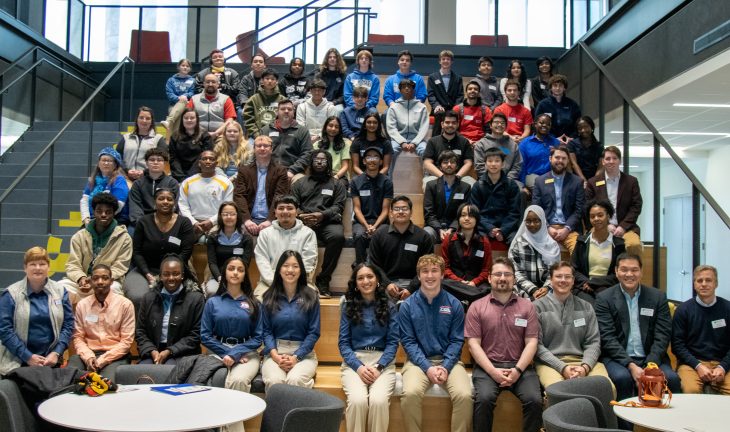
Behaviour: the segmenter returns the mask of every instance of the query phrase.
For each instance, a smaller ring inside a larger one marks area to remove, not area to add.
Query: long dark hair
[[[293,257],[296,259],[300,268],[300,274],[298,279],[296,292],[302,300],[300,307],[305,312],[318,305],[318,296],[316,292],[307,285],[307,276],[302,257],[299,252],[291,250],[287,250],[282,253],[277,263],[273,281],[270,287],[263,295],[263,304],[267,311],[274,313],[279,310],[278,297],[285,294],[284,285],[281,273],[281,269],[284,263],[288,258]]]
[[[191,112],[195,114],[196,119],[196,123],[193,135],[192,136],[193,141],[199,141],[201,138],[202,132],[201,132],[199,116],[197,112],[194,108],[190,107],[186,107],[180,117],[179,125],[177,130],[173,134],[173,139],[178,141],[187,136],[187,132],[185,128],[183,119],[184,115]]]
[[[152,109],[146,106],[139,106],[137,114],[135,118],[133,134],[139,135],[139,129],[137,120],[141,112],[148,112],[151,118],[150,131],[147,133],[155,131],[155,124],[154,113]]]
[[[247,271],[246,271],[241,285],[242,292],[246,297],[252,309],[251,314],[251,318],[255,323],[259,309],[259,303],[253,293],[253,289]],[[232,256],[226,260],[222,268],[222,275],[218,290],[214,295],[219,296],[227,292],[227,285],[226,270],[229,263],[236,260],[241,262],[246,270],[246,265],[246,264],[241,256]]]
[[[511,73],[512,66],[516,63],[520,66],[521,70],[520,75],[518,79],[521,88],[520,95],[524,94],[526,90],[525,88],[527,79],[525,68],[523,63],[520,60],[514,59],[509,62],[506,72],[507,79],[514,79]]]
[[[363,142],[367,142],[367,134],[366,123],[368,119],[372,117],[377,120],[378,126],[375,132],[376,136],[376,141],[381,142],[385,141],[386,139],[383,133],[383,127],[382,122],[380,116],[377,112],[370,112],[365,115],[363,119],[362,126],[360,130],[357,138]]]
[[[364,262],[359,264],[354,268],[351,276],[348,282],[348,289],[345,295],[346,302],[345,305],[345,313],[348,320],[354,325],[358,325],[362,323],[363,319],[363,315],[362,311],[365,303],[360,292],[357,288],[357,273],[363,268],[368,268],[376,275],[377,285],[375,292],[376,311],[375,312],[376,318],[381,326],[387,326],[390,318],[390,312],[387,291],[381,282],[383,279],[383,273],[377,266]]]
[[[323,150],[329,150],[330,144],[329,137],[327,133],[327,129],[329,125],[332,121],[336,121],[338,125],[339,129],[338,133],[334,138],[332,143],[332,147],[335,152],[339,152],[344,148],[345,144],[340,120],[338,116],[329,116],[325,121],[322,130],[321,135],[321,139],[319,143],[319,148]]]
[[[236,211],[236,231],[243,233],[241,228],[243,225],[243,215],[236,205],[233,201],[224,201],[219,207],[217,215],[217,232],[219,233],[224,231],[224,225],[223,221],[222,212],[223,208],[227,206],[232,206]]]
[[[576,122],[576,130],[579,123],[582,121],[586,122],[591,128],[592,132],[591,134],[592,144],[597,143],[599,142],[595,135],[594,130],[595,132],[595,123],[591,117],[589,116],[584,115],[579,118]]]

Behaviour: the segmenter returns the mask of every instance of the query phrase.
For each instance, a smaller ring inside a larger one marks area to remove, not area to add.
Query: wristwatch
[[[293,354],[289,357],[293,357],[296,361],[297,362],[301,361],[299,360],[301,359],[297,356],[299,355]]]
[[[380,372],[382,372],[385,368],[386,367],[381,364],[376,364],[375,368]]]

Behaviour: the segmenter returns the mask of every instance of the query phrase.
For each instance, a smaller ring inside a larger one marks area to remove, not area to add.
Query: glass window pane
[[[68,6],[68,0],[47,0],[46,3],[45,28],[45,32],[44,36],[49,40],[53,42],[57,45],[65,49],[66,47],[67,24]]]
[[[460,45],[470,45],[472,35],[494,35],[495,16],[494,7],[494,0],[457,0],[457,10],[456,43]],[[469,25],[469,23],[479,23],[478,26]]]

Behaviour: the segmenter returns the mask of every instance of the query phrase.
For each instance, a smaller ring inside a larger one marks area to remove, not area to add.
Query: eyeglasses
[[[238,215],[235,213],[225,212],[220,214],[222,215],[220,216],[225,217],[235,217]]]
[[[401,212],[405,213],[410,211],[410,208],[406,206],[407,207],[394,207],[393,206],[392,211],[396,213]]]
[[[508,278],[514,276],[514,273],[510,272],[495,272],[490,274],[492,275],[492,276],[497,278],[501,278],[503,277]]]
[[[315,158],[314,157],[313,162],[318,163],[326,163],[327,161],[327,159],[325,158]]]
[[[506,122],[502,121],[497,121],[495,120],[491,122],[493,126],[494,125],[504,125],[502,126],[506,125]]]
[[[257,144],[256,143],[255,148],[268,148],[273,147],[269,144]]]
[[[378,156],[367,156],[363,159],[366,161],[379,161],[380,159],[380,157]]]

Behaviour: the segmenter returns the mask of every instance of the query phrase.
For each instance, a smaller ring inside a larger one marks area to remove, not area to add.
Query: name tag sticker
[[[552,117],[552,113],[546,112],[547,113],[542,113],[549,116],[550,117]]]
[[[542,84],[541,82],[540,87],[542,90],[545,90],[546,88],[545,84]]]
[[[85,317],[85,321],[92,323],[97,323],[98,321],[98,315],[90,314]]]
[[[641,308],[640,313],[640,315],[644,316],[648,316],[650,317],[654,315],[654,309],[650,308]]]
[[[585,318],[574,319],[574,327],[581,327],[586,325],[586,321]]]
[[[477,257],[481,257],[480,258],[484,257],[484,251],[482,250],[478,250],[475,252],[475,256]]]
[[[270,131],[269,136],[272,137],[277,137],[279,136],[279,132],[277,131]]]
[[[331,196],[333,195],[333,190],[329,189],[323,189],[321,192],[322,195],[326,195]]]
[[[462,153],[463,152],[459,149],[454,149],[453,152],[457,155],[461,155]]]
[[[440,314],[451,314],[451,307],[449,306],[440,306],[439,311]]]
[[[171,235],[168,239],[168,242],[174,244],[178,246],[181,244],[181,240],[179,238],[172,236]]]
[[[363,117],[359,117],[355,120],[359,123],[361,123],[365,120],[364,119]]]
[[[605,180],[601,180],[596,182],[596,186],[602,186],[606,184]]]
[[[549,184],[554,183],[554,178],[548,178],[545,180],[545,184]]]
[[[513,123],[517,122],[517,118],[515,117],[508,117],[508,122],[512,122]]]
[[[399,92],[399,87],[398,83],[393,83],[393,91],[397,93]]]
[[[408,243],[407,242],[404,246],[404,249],[408,251],[417,252],[418,248],[417,245]]]
[[[62,304],[62,299],[55,299],[54,302],[55,305],[59,305]]]
[[[441,80],[437,79],[435,81],[434,79],[434,84],[439,85],[437,84],[441,84]]]
[[[307,82],[305,81],[298,81],[298,85],[306,85]]]
[[[527,319],[521,318],[515,318],[515,325],[519,327],[526,327],[527,325]]]
[[[244,249],[242,248],[234,248],[233,251],[233,255],[243,255],[244,251]]]
[[[278,102],[272,102],[274,103],[270,103],[269,106],[271,108],[278,108]]]
[[[250,306],[249,306],[248,302],[242,301],[240,304],[240,308],[247,310],[248,310]]]
[[[367,197],[371,196],[371,191],[369,190],[362,190],[358,192],[361,197]]]
[[[455,193],[453,198],[457,200],[463,200],[465,198],[463,193]]]
[[[711,322],[713,329],[721,328],[726,327],[726,324],[725,319],[719,319]]]
[[[470,121],[472,121],[474,118],[474,116],[472,115],[464,115],[464,119]]]
[[[488,86],[490,90],[497,90],[496,86],[494,85],[490,85]]]

